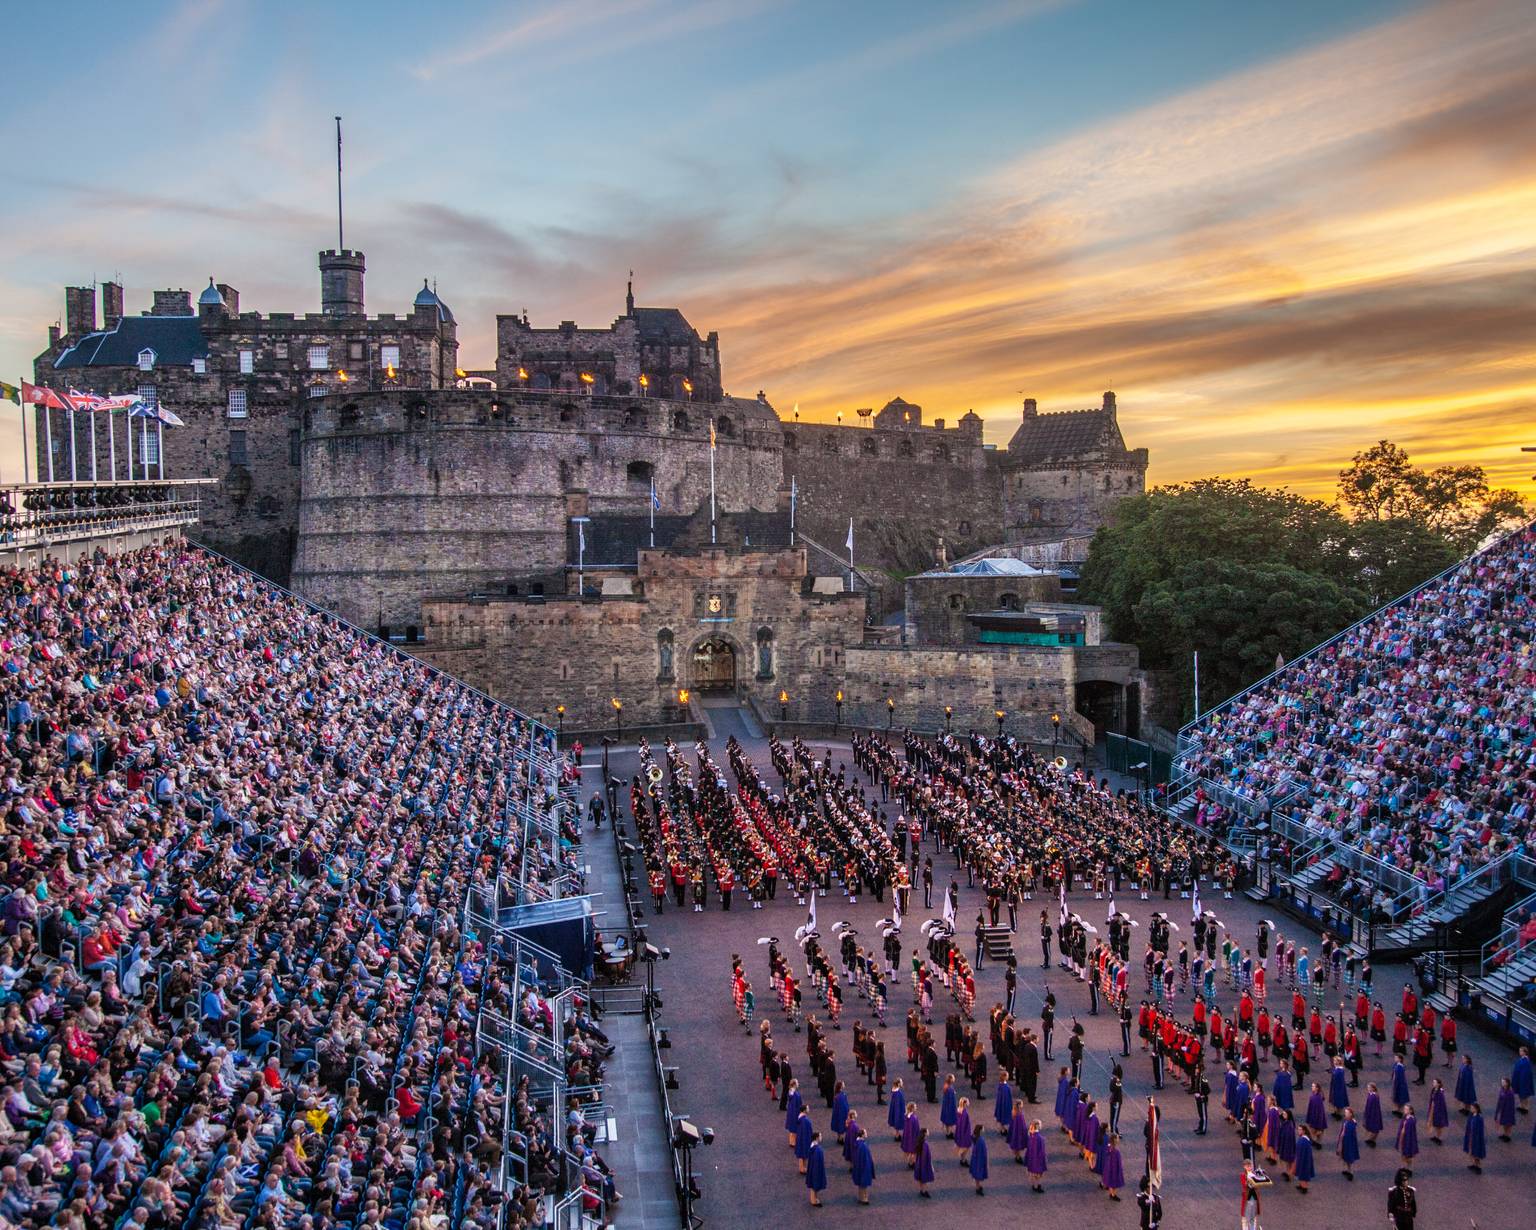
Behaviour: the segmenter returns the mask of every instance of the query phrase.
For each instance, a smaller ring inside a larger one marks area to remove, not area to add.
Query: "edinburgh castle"
[[[1087,739],[1093,727],[1134,728],[1139,707],[1133,650],[1096,644],[1096,623],[1070,615],[1071,571],[1053,568],[1090,535],[1117,500],[1143,491],[1148,452],[1125,447],[1112,392],[1092,409],[1042,414],[1030,398],[1005,449],[987,445],[974,411],[949,421],[895,396],[880,409],[848,407],[833,425],[783,417],[764,395],[727,394],[719,335],[699,333],[678,308],[636,306],[632,292],[609,326],[533,328],[525,316],[498,316],[493,366],[461,368],[454,314],[428,283],[405,313],[365,314],[363,253],[322,251],[320,313],[242,312],[237,291],[212,279],[202,292],[158,291],[148,312],[126,314],[121,286],[91,287],[67,288],[65,319],[34,364],[37,383],[158,400],[186,421],[138,460],[171,477],[209,476],[200,539],[333,611],[536,711],[567,705],[574,721],[597,723],[620,690],[640,720],[675,720],[680,685],[724,686],[761,703],[793,691],[797,715],[824,719],[844,692],[850,716],[888,716],[899,695],[901,719],[934,721],[943,702],[926,681],[951,676],[985,716],[998,703],[1024,715],[1066,709]],[[1027,574],[1029,585],[983,596],[947,562],[992,553]],[[918,615],[937,608],[964,616],[999,602],[1021,622],[1004,650],[975,625]],[[1081,663],[1114,650],[1120,657],[1085,680]],[[56,465],[69,455],[67,426],[51,437]],[[925,577],[945,592],[937,604],[924,599]],[[1084,700],[1096,682],[1119,692]],[[105,440],[95,440],[99,467],[108,466]],[[89,453],[82,417],[74,447]],[[922,650],[961,659],[917,661]]]

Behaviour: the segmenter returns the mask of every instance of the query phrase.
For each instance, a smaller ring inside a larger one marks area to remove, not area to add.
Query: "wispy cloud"
[[[1072,404],[1107,386],[1121,391],[1122,421],[1133,442],[1153,448],[1154,476],[1173,480],[1226,468],[1251,468],[1314,487],[1341,456],[1340,425],[1354,424],[1343,455],[1400,423],[1421,447],[1446,455],[1464,442],[1458,405],[1517,406],[1536,384],[1529,320],[1536,318],[1536,163],[1529,136],[1536,122],[1536,26],[1521,3],[1489,1],[1438,7],[1242,73],[1084,131],[965,188],[948,207],[906,220],[899,241],[875,258],[845,259],[830,245],[795,278],[772,286],[738,282],[692,306],[694,314],[721,328],[732,379],[795,399],[811,414],[896,393],[929,400],[940,413],[975,407],[1002,435],[1011,429],[1015,388]],[[1513,443],[1523,425],[1507,421],[1478,435],[1484,462],[1509,480],[1524,476]],[[1180,403],[1177,418],[1138,421],[1138,408]]]
[[[482,30],[472,37],[436,52],[409,70],[415,77],[428,82],[447,72],[501,60],[521,73],[558,68],[637,50],[645,46],[698,33],[757,15],[784,0],[699,0],[673,5],[661,0],[583,0],[579,3],[554,3],[507,23]]]

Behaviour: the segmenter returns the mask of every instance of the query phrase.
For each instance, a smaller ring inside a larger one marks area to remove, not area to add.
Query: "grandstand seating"
[[[1406,948],[1424,944],[1436,918],[1449,921],[1506,898],[1514,867],[1536,840],[1536,749],[1529,701],[1536,615],[1536,528],[1526,526],[1379,611],[1181,731],[1174,804],[1194,823],[1247,833],[1269,820],[1293,891],[1326,894],[1349,913],[1398,926],[1383,933]]]
[[[566,1190],[560,1108],[479,1039],[478,1017],[511,1004],[536,1015],[544,1002],[501,937],[465,925],[467,899],[512,883],[528,902],[580,889],[577,836],[558,791],[569,775],[549,730],[209,553],[171,541],[132,553],[0,573],[0,669],[7,715],[0,954],[0,1061],[5,1085],[0,1130],[0,1214],[10,1224],[128,1230],[177,1224],[223,1230],[281,1227],[510,1230],[545,1222],[548,1196]],[[555,1031],[562,1083],[596,1106],[604,1042],[572,990]],[[595,1191],[575,1196],[600,1209],[613,1180],[584,1140],[576,1164]],[[502,1149],[518,1133],[522,1167],[505,1166]]]

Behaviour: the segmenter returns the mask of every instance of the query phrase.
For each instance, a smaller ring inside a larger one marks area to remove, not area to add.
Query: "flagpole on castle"
[[[789,531],[790,545],[793,546],[795,541],[795,528],[797,497],[797,488],[796,479],[792,475],[791,486],[791,493]]]
[[[717,540],[716,517],[716,485],[715,468],[716,430],[713,422],[710,427],[710,516],[711,546],[716,545]]]
[[[157,416],[156,425],[158,467],[158,477],[163,481],[165,477],[165,460],[163,442],[163,433],[164,421]]]
[[[109,410],[108,415],[109,445],[109,482],[116,483],[115,449],[115,429],[112,414]]]
[[[53,446],[51,427],[51,407],[45,403],[44,407],[45,417],[45,444],[47,456],[47,480],[51,485],[54,481]]]
[[[134,478],[134,473],[132,427],[133,410],[130,408],[125,414],[125,431],[127,450],[126,463],[127,481],[132,482]]]
[[[94,410],[90,418],[91,428],[90,438],[91,442],[91,483],[97,482],[97,440],[96,417]]]
[[[654,477],[651,478],[650,485],[649,514],[649,545],[653,550],[655,546],[655,510],[657,501]]]
[[[69,418],[70,440],[70,470],[72,483],[78,481],[77,468],[77,452],[76,448],[77,430],[76,410],[72,404],[68,410]]]

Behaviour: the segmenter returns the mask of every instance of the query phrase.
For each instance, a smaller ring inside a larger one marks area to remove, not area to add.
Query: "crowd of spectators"
[[[542,1192],[560,1177],[561,1115],[475,1046],[475,1020],[483,1001],[507,991],[506,963],[460,922],[467,889],[509,874],[539,881],[570,873],[575,861],[558,827],[525,826],[519,814],[554,815],[563,769],[548,731],[225,562],[175,540],[126,554],[0,571],[0,671],[7,717],[0,833],[4,861],[0,929],[0,1227],[53,1225],[71,1230],[274,1230],[388,1227],[392,1230],[520,1229],[543,1221]],[[502,1182],[501,1155],[508,1102],[528,1161],[526,1186]],[[593,1035],[577,1028],[571,1035],[590,1057]]]
[[[1187,772],[1211,785],[1208,821],[1240,799],[1291,816],[1308,829],[1328,835],[1413,878],[1427,897],[1510,850],[1535,843],[1536,763],[1531,698],[1536,666],[1531,640],[1536,629],[1536,527],[1528,526],[1469,559],[1451,574],[1381,612],[1208,717],[1194,729],[1184,761]]]

